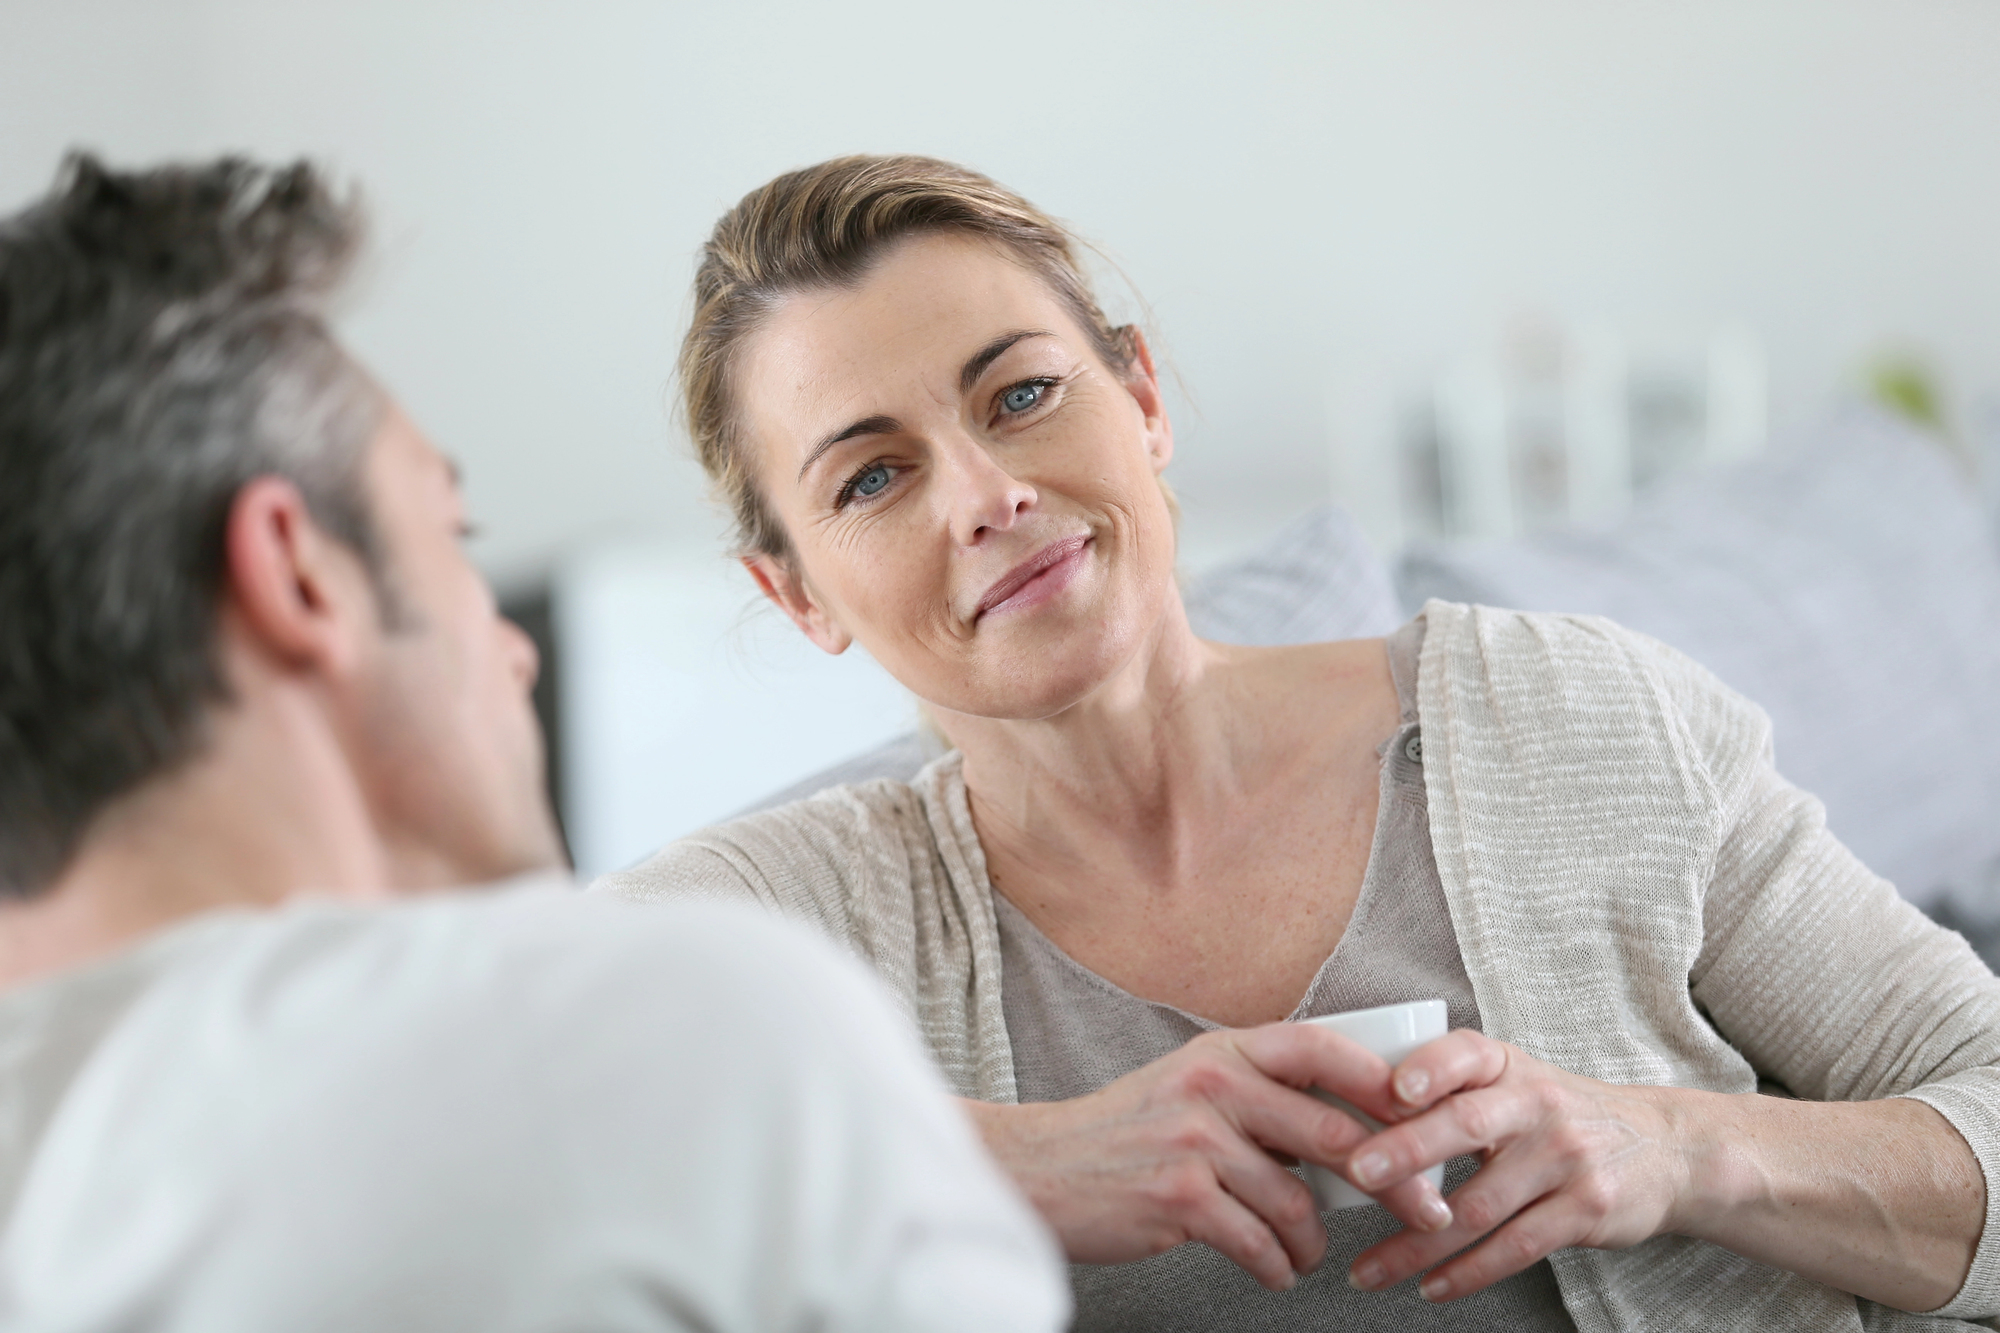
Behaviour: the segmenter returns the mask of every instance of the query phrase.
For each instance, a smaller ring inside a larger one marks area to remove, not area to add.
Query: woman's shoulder
[[[1418,687],[1426,719],[1449,721],[1461,748],[1487,742],[1519,754],[1537,748],[1574,754],[1611,747],[1664,748],[1676,762],[1701,768],[1726,783],[1729,772],[1770,757],[1770,725],[1765,713],[1689,656],[1658,640],[1599,615],[1521,611],[1432,600],[1419,613],[1424,624]]]
[[[930,835],[921,797],[912,783],[879,778],[828,788],[807,797],[744,815],[688,834],[631,867],[599,877],[591,889],[634,898],[654,899],[737,885],[764,898],[788,880],[849,880],[871,847],[924,840]]]
[[[1727,686],[1692,658],[1665,643],[1604,616],[1578,613],[1524,611],[1431,599],[1418,614],[1425,662],[1447,662],[1462,674],[1469,669],[1496,679],[1519,677],[1550,680],[1589,675],[1670,689],[1678,695],[1731,694]]]
[[[879,897],[921,894],[942,871],[931,807],[956,773],[955,753],[936,761],[907,782],[881,778],[835,786],[803,798],[714,825],[677,840],[641,862],[595,880],[591,890],[641,900],[701,898],[750,899],[787,915],[811,920],[843,937],[852,937],[856,913]]]

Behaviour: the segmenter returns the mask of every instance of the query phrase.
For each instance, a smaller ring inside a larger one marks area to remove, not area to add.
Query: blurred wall
[[[0,209],[42,189],[65,146],[92,145],[125,162],[230,149],[320,156],[363,182],[378,212],[380,251],[350,319],[352,337],[435,436],[466,463],[485,565],[505,582],[530,578],[579,541],[608,537],[705,543],[714,529],[664,409],[693,250],[720,209],[776,171],[844,151],[918,150],[963,159],[1014,185],[1103,245],[1143,294],[1191,399],[1176,398],[1189,542],[1218,551],[1309,503],[1328,486],[1329,395],[1366,400],[1342,429],[1365,434],[1409,383],[1525,312],[1671,338],[1734,324],[1765,340],[1779,424],[1814,412],[1873,347],[1908,344],[1926,352],[1963,396],[2000,386],[2000,7],[1982,0],[1470,0],[946,5],[853,0],[848,3],[289,3],[279,0],[0,0]]]

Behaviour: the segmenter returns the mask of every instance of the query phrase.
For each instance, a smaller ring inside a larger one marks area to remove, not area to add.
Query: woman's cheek
[[[870,559],[854,567],[846,601],[857,640],[885,667],[914,687],[910,673],[925,674],[926,660],[948,651],[957,639],[950,585],[942,576],[949,562],[934,559],[922,544],[909,543],[899,551],[894,543],[885,543],[886,549],[872,551]]]

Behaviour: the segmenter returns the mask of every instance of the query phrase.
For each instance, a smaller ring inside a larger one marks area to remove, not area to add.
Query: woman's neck
[[[1276,743],[1275,716],[1283,701],[1255,696],[1284,685],[1256,662],[1260,651],[1208,644],[1195,637],[1177,599],[1140,653],[1087,696],[1053,717],[1034,721],[1000,720],[945,712],[938,722],[961,753],[976,825],[988,852],[1056,874],[1071,869],[1111,870],[1108,859],[1142,880],[1168,890],[1199,871],[1202,848],[1213,846],[1212,831],[1233,825],[1261,790],[1282,774],[1296,747]]]
[[[1381,640],[1270,648],[1228,647],[1195,640],[1177,602],[1155,639],[1128,667],[1061,714],[1031,723],[943,715],[942,728],[963,753],[969,805],[991,883],[1070,957],[1128,991],[1230,1024],[1269,1021],[1290,1013],[1344,930],[1364,877],[1376,819],[1381,771],[1377,748],[1397,727],[1400,709]]]

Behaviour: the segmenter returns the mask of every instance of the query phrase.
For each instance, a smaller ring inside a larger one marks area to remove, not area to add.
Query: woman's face
[[[906,687],[941,708],[991,718],[1044,718],[1071,707],[1136,658],[1175,596],[1173,524],[1157,477],[1171,456],[1171,433],[1146,349],[1127,374],[1106,366],[1081,328],[1037,276],[1001,251],[975,239],[945,233],[902,241],[854,288],[791,297],[743,349],[737,384],[756,481],[794,546],[788,561],[758,556],[747,561],[762,587],[820,647],[837,654],[856,639]]]

